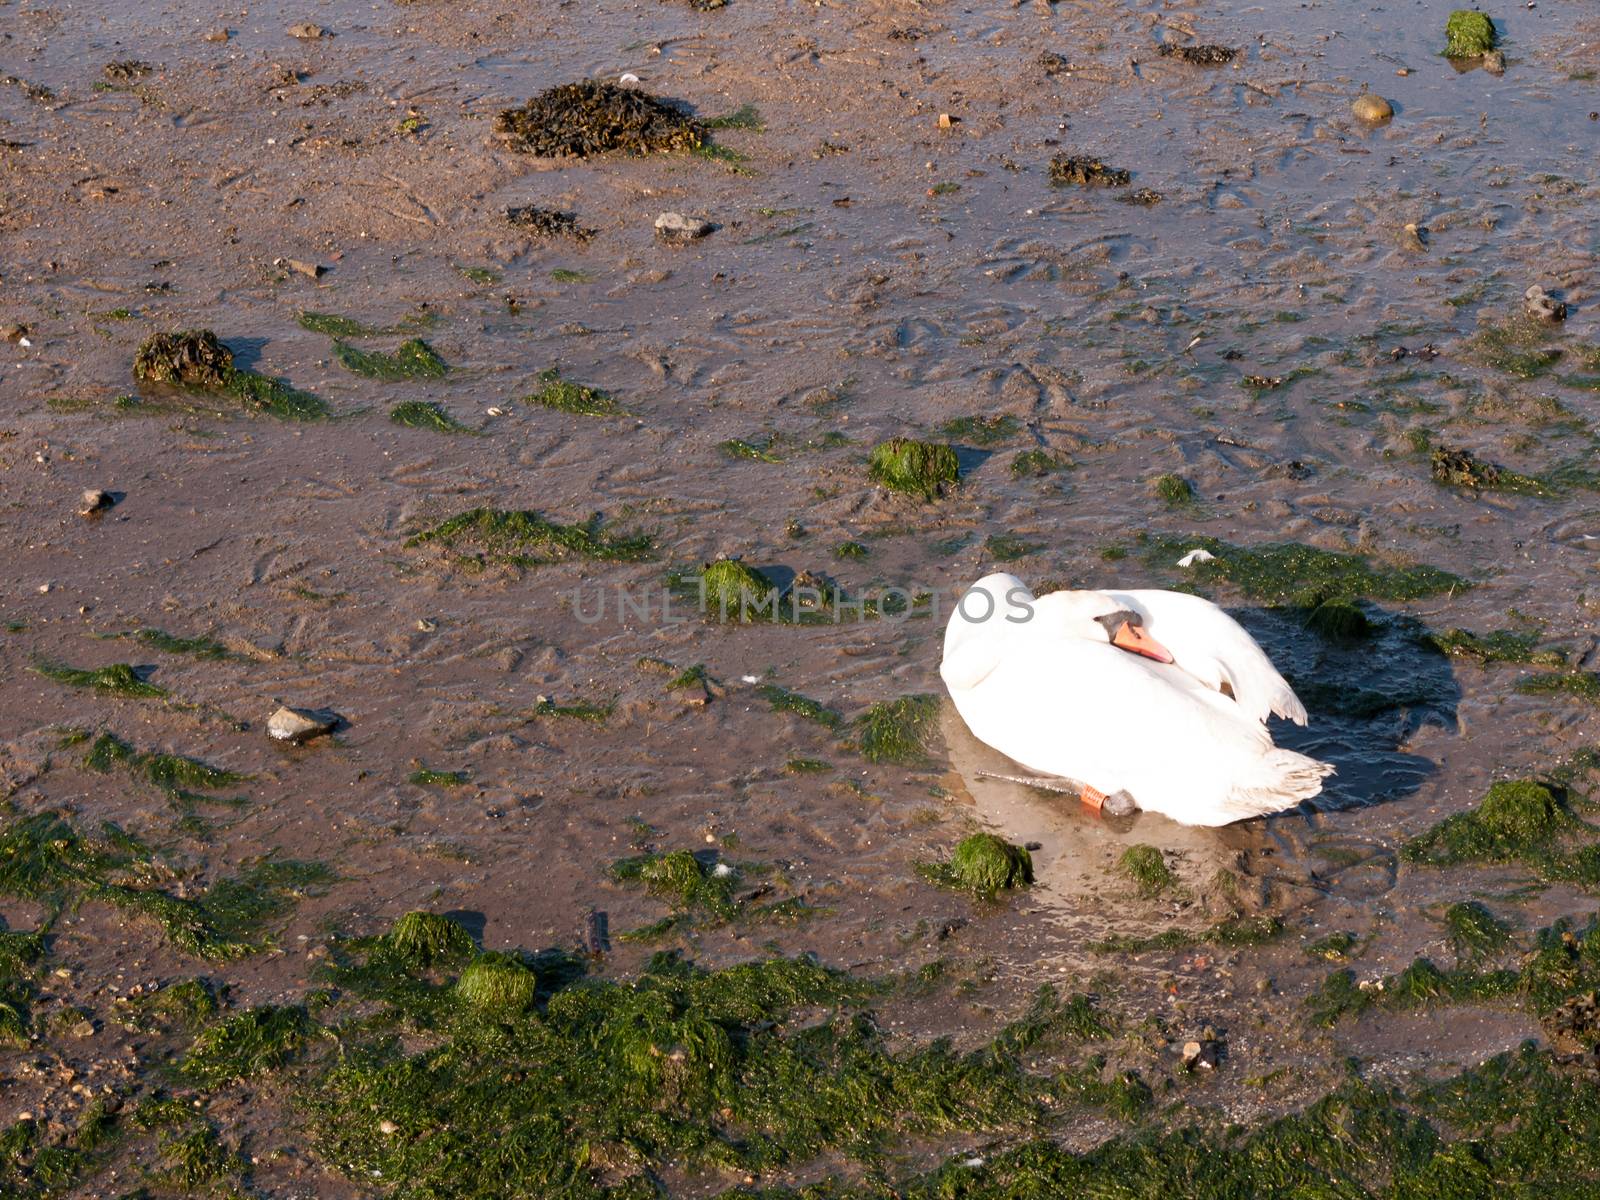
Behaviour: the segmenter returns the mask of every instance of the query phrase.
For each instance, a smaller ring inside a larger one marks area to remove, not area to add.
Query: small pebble
[[[682,243],[702,238],[714,230],[712,224],[701,218],[690,217],[674,212],[663,212],[655,219],[654,226],[657,236],[667,243]]]
[[[1394,112],[1391,104],[1383,97],[1370,93],[1363,93],[1352,102],[1351,111],[1357,119],[1370,123],[1376,123],[1390,119]]]
[[[1506,68],[1506,60],[1504,54],[1498,50],[1493,50],[1484,55],[1482,65],[1487,72],[1493,75],[1504,75]]]
[[[337,723],[336,719],[317,712],[282,706],[267,721],[267,734],[274,740],[298,744],[332,731]]]
[[[329,36],[329,31],[323,27],[311,22],[303,22],[290,26],[287,31],[289,36],[302,40],[315,40]]]
[[[396,1123],[389,1119],[385,1119],[379,1122],[378,1128],[380,1133],[387,1135],[391,1135],[397,1132],[399,1128]]]
[[[79,515],[86,517],[95,516],[114,506],[116,501],[110,493],[100,489],[88,489],[83,492],[79,509]]]

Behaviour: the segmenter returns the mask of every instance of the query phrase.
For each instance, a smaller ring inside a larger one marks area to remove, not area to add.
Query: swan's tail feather
[[[1281,811],[1320,794],[1324,778],[1336,772],[1334,766],[1291,750],[1275,748],[1260,757],[1258,769],[1235,785],[1226,798],[1227,822]]]

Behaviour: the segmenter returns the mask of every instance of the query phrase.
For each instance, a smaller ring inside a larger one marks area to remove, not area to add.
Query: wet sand
[[[1228,1062],[1186,1098],[1244,1121],[1295,1108],[1337,1083],[1351,1054],[1395,1081],[1471,1066],[1540,1032],[1514,1004],[1304,1028],[1300,1006],[1329,969],[1302,946],[1338,929],[1364,939],[1357,975],[1376,978],[1444,948],[1439,908],[1481,894],[1522,935],[1593,904],[1565,886],[1513,897],[1516,869],[1426,870],[1398,860],[1399,842],[1478,800],[1493,779],[1545,772],[1594,742],[1596,709],[1580,700],[1515,691],[1528,667],[1483,667],[1418,651],[1411,627],[1534,630],[1578,659],[1592,648],[1600,502],[1580,472],[1596,468],[1594,177],[1599,24],[1574,3],[1501,12],[1507,72],[1459,71],[1439,55],[1447,6],[1133,6],[1090,0],[967,11],[956,6],[731,4],[355,5],[77,9],[13,5],[0,12],[5,70],[53,97],[0,88],[1,323],[26,325],[28,345],[0,344],[0,505],[7,515],[0,664],[0,772],[16,815],[59,808],[88,829],[110,820],[155,845],[179,886],[200,889],[267,852],[328,862],[339,879],[301,900],[267,954],[211,968],[102,904],[60,918],[36,1009],[103,1009],[132,982],[210,974],[240,1007],[303,996],[333,933],[373,933],[410,908],[475,913],[485,948],[576,947],[591,909],[623,932],[661,917],[661,901],[610,881],[609,864],[640,849],[715,848],[825,912],[796,926],[717,927],[614,948],[596,970],[623,979],[665,944],[713,967],[778,949],[879,976],[942,960],[974,986],[892,1004],[896,1034],[987,1038],[1042,981],[1090,986],[1120,1012],[1161,1017],[1178,1044],[1205,1025],[1226,1029]],[[1399,622],[1373,646],[1331,649],[1296,621],[1218,587],[1296,680],[1417,697],[1361,718],[1320,715],[1293,744],[1339,764],[1324,806],[1222,831],[1101,823],[1057,799],[975,778],[986,756],[948,710],[926,770],[865,763],[841,733],[769,708],[757,687],[774,682],[855,716],[877,701],[938,690],[939,623],[920,619],[754,627],[582,615],[603,589],[661,596],[668,577],[730,554],[772,572],[826,572],[846,588],[958,589],[993,567],[996,535],[1028,544],[1009,568],[1035,585],[1168,586],[1185,574],[1140,552],[1139,536],[1294,542],[1454,571],[1471,589],[1371,610]],[[531,160],[492,136],[493,115],[554,83],[622,74],[710,119],[753,104],[764,127],[713,133],[735,156]],[[134,384],[134,349],[152,331],[211,327],[247,366],[324,398],[331,421],[289,423]],[[653,561],[515,566],[406,542],[411,535],[477,506],[653,534]],[[84,728],[249,775],[243,808],[200,807],[197,821],[129,772],[88,773],[60,727]],[[864,461],[878,440],[1006,413],[1015,429],[992,446],[959,437],[960,487],[928,506],[874,487]],[[7,1109],[68,1113],[79,1099],[23,1065],[42,1055],[100,1086],[147,1087],[129,1035],[101,1019],[93,1038],[0,1055]],[[1037,888],[993,907],[933,887],[915,871],[978,826],[1039,844]],[[451,367],[442,378],[382,383],[352,374],[297,316],[311,310],[420,334]],[[1220,867],[1246,880],[1244,908],[1284,919],[1287,934],[1262,946],[1105,954],[1095,940],[1206,926],[1208,885]],[[357,1187],[302,1151],[270,1103],[227,1124],[268,1195]],[[1556,364],[1530,380],[1490,364],[1473,337],[1516,316],[1532,282],[1568,301]],[[1581,480],[1537,496],[1441,487],[1415,432],[1519,472]],[[31,666],[146,665],[174,702],[108,697],[59,685]],[[1118,189],[1052,188],[1047,163],[1055,153],[1097,154],[1162,199],[1130,205]],[[1167,851],[1190,899],[1140,899],[1115,862],[1136,841]],[[285,750],[262,732],[278,703],[335,709],[347,722],[334,738]],[[589,417],[524,403],[546,369],[614,394],[620,414]],[[502,214],[527,203],[574,212],[593,240],[530,239]],[[435,401],[477,436],[395,427],[387,410],[405,400]],[[217,639],[231,655],[209,662],[118,637],[140,628]],[[641,658],[704,668],[723,694],[692,706]],[[651,223],[667,209],[706,217],[718,228],[686,247],[660,244]],[[1158,42],[1241,46],[1233,65],[1201,67],[1156,54]],[[1349,114],[1363,87],[1393,101],[1393,121],[1369,129]],[[540,700],[611,707],[602,722],[538,715]],[[1037,448],[1067,464],[1039,478],[1013,473],[1015,455]],[[1165,473],[1192,483],[1195,502],[1172,508],[1151,487]],[[1125,1047],[1129,1066],[1170,1074],[1170,1049]],[[102,64],[134,58],[152,73],[103,88]],[[40,905],[0,899],[7,928],[33,929]],[[99,518],[75,513],[88,487],[122,497]],[[411,783],[418,767],[469,774],[458,788]],[[305,41],[285,31],[312,18],[330,35]],[[736,438],[778,461],[730,456]]]

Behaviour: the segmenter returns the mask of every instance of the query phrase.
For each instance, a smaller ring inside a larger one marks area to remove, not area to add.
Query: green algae
[[[930,881],[940,885],[970,892],[984,899],[993,900],[1000,892],[1031,885],[1034,878],[1031,856],[1027,850],[989,833],[978,833],[963,839],[956,847],[949,860],[941,863],[920,864],[917,871]]]
[[[779,611],[779,590],[776,584],[758,569],[747,565],[737,558],[720,558],[704,566],[699,575],[699,592],[702,611],[723,621],[743,622],[761,618],[776,619]]]
[[[483,952],[465,967],[456,984],[456,994],[466,1003],[479,1011],[509,1018],[527,1009],[533,1002],[537,988],[537,975],[518,955],[499,952]]]
[[[735,459],[743,459],[768,463],[778,463],[784,460],[770,450],[771,438],[763,445],[758,445],[744,439],[735,438],[718,443],[718,450],[727,457]]]
[[[161,752],[141,751],[108,731],[96,738],[84,760],[84,767],[102,774],[121,767],[144,779],[178,803],[219,802],[215,796],[205,795],[249,781],[248,775],[213,766],[193,758]]]
[[[1548,497],[1553,490],[1544,482],[1485,461],[1465,449],[1452,450],[1441,446],[1433,449],[1430,458],[1430,469],[1433,480],[1441,485],[1474,491],[1494,490],[1512,493]]]
[[[1281,919],[1274,916],[1232,916],[1200,929],[1169,929],[1153,935],[1113,935],[1090,943],[1088,948],[1096,953],[1124,953],[1171,952],[1187,950],[1202,946],[1236,948],[1256,945],[1278,938],[1286,929]]]
[[[641,884],[652,894],[669,900],[674,910],[679,913],[701,912],[721,920],[731,919],[737,911],[732,897],[739,873],[723,864],[702,862],[700,858],[685,849],[663,853],[653,853],[620,860],[611,867],[612,877],[620,882]]]
[[[855,721],[858,751],[868,762],[914,767],[928,765],[927,746],[937,726],[939,703],[937,696],[922,694],[902,697],[873,705]]]
[[[405,544],[410,547],[436,543],[451,548],[464,546],[475,547],[489,557],[516,565],[532,566],[574,557],[620,562],[640,562],[655,556],[654,539],[646,534],[610,534],[604,530],[603,519],[598,516],[582,524],[559,524],[535,512],[479,507],[463,513],[410,537]]]
[[[449,434],[473,432],[469,427],[456,420],[439,403],[413,400],[400,403],[390,410],[390,421],[399,426]]]
[[[1580,671],[1567,671],[1559,673],[1541,675],[1519,681],[1516,689],[1519,693],[1535,695],[1557,695],[1585,701],[1594,704],[1600,704],[1600,673]]]
[[[1570,882],[1586,887],[1600,886],[1600,846],[1573,843],[1574,838],[1593,830],[1570,810],[1565,790],[1537,780],[1521,779],[1494,783],[1476,808],[1450,816],[1422,834],[1403,843],[1400,852],[1405,861],[1434,866],[1451,866],[1466,863],[1519,863],[1544,879]]]
[[[821,760],[801,757],[792,757],[786,761],[784,768],[787,774],[798,775],[825,773],[835,770],[834,764]]]
[[[583,702],[560,704],[546,697],[540,697],[530,711],[530,718],[554,718],[580,721],[595,724],[604,724],[611,716],[614,710],[614,703],[596,704]]]
[[[1446,934],[1459,961],[1472,960],[1501,951],[1511,943],[1510,929],[1482,904],[1475,901],[1454,903],[1445,910],[1443,917]]]
[[[440,965],[459,961],[475,953],[478,948],[469,931],[448,916],[425,911],[411,911],[398,918],[384,937],[386,947],[397,961],[409,969],[424,970]]]
[[[834,549],[833,553],[835,558],[843,560],[866,558],[870,555],[870,550],[865,544],[854,540],[848,540],[838,544]]]
[[[1482,329],[1466,343],[1466,356],[1480,364],[1524,380],[1533,380],[1548,374],[1562,358],[1563,350],[1549,346],[1550,329],[1527,315],[1520,315]]]
[[[1014,535],[1004,534],[995,534],[986,538],[984,545],[987,554],[994,562],[1005,563],[1019,560],[1043,548],[1043,544],[1028,541]]]
[[[1392,565],[1375,563],[1363,555],[1326,550],[1292,542],[1241,548],[1210,537],[1184,538],[1145,538],[1147,557],[1163,565],[1192,548],[1203,548],[1215,557],[1189,568],[1190,577],[1197,583],[1226,582],[1239,589],[1247,597],[1273,606],[1311,609],[1332,601],[1377,600],[1406,601],[1466,590],[1471,583],[1442,569],[1424,565]]]
[[[1338,599],[1329,599],[1306,611],[1305,627],[1334,642],[1355,642],[1370,637],[1374,631],[1374,624],[1360,605],[1353,601]]]
[[[1329,961],[1340,961],[1346,959],[1358,943],[1356,935],[1347,931],[1339,931],[1305,945],[1305,952],[1312,957],[1319,958]]]
[[[1109,167],[1098,156],[1058,154],[1049,163],[1049,181],[1054,186],[1069,186],[1092,187],[1098,186],[1117,187],[1127,186],[1131,180],[1131,173],[1125,169]]]
[[[345,368],[357,374],[380,381],[394,381],[417,378],[441,378],[449,369],[442,358],[422,339],[412,338],[402,342],[393,353],[361,350],[342,340],[334,340],[333,355]]]
[[[1552,667],[1565,667],[1566,655],[1559,650],[1538,648],[1540,637],[1535,633],[1495,630],[1480,634],[1460,628],[1453,628],[1447,631],[1426,635],[1425,644],[1448,656],[1466,658],[1485,666],[1497,663],[1510,663]]]
[[[439,787],[451,788],[465,786],[471,782],[471,774],[465,770],[445,771],[434,770],[419,765],[408,778],[408,782],[416,786]]]
[[[893,438],[876,446],[870,454],[869,475],[876,482],[890,490],[917,497],[926,502],[936,500],[959,481],[959,466],[955,450],[947,444],[930,443],[904,438]]]
[[[832,1155],[875,1164],[900,1138],[960,1130],[1007,1131],[1030,1128],[1051,1113],[1096,1108],[1122,1116],[1135,1115],[1149,1103],[1149,1090],[1129,1074],[1102,1079],[1100,1062],[1044,1075],[1028,1068],[1033,1059],[1112,1032],[1113,1026],[1087,997],[1042,989],[1026,1013],[987,1044],[963,1053],[946,1040],[895,1048],[875,1020],[853,1009],[877,989],[802,959],[769,959],[706,972],[674,956],[657,955],[643,974],[632,980],[577,979],[557,985],[543,1004],[489,1027],[470,1022],[436,1034],[421,1048],[353,1030],[343,1053],[313,1074],[301,1093],[318,1156],[368,1185],[388,1186],[406,1200],[513,1194],[585,1198],[644,1196],[648,1178],[669,1166],[770,1173]],[[412,993],[406,1010],[427,1021],[428,999]],[[618,1177],[617,1161],[633,1164]]]
[[[1155,847],[1145,844],[1134,844],[1122,853],[1118,861],[1119,869],[1134,882],[1141,897],[1148,899],[1158,896],[1176,884],[1176,878],[1168,866],[1161,851]]]
[[[207,661],[221,661],[233,658],[233,654],[221,643],[209,637],[183,637],[158,629],[144,628],[115,636],[134,638],[143,644],[161,652],[188,656]]]
[[[947,439],[981,447],[991,446],[1010,440],[1020,432],[1023,426],[1017,418],[1009,414],[998,414],[993,416],[971,415],[950,420],[940,426],[938,432]]]
[[[1010,473],[1015,478],[1041,478],[1070,467],[1071,463],[1062,455],[1046,450],[1036,448],[1019,452],[1010,463]]]
[[[577,415],[594,416],[615,416],[623,412],[614,396],[598,388],[573,383],[562,378],[558,369],[553,367],[540,373],[538,377],[539,388],[525,398],[525,402],[549,409]]]
[[[251,1008],[224,1018],[209,1026],[198,1035],[176,1066],[181,1075],[198,1086],[211,1087],[257,1076],[281,1067],[305,1048],[317,1030],[306,1008],[300,1005],[268,1006]]]
[[[212,1185],[242,1168],[243,1162],[222,1143],[215,1128],[208,1123],[201,1123],[183,1134],[173,1134],[162,1139],[159,1148],[167,1165],[158,1174],[162,1181],[186,1194],[206,1191]]]
[[[264,858],[192,897],[179,897],[153,883],[167,873],[145,847],[112,825],[103,827],[98,837],[87,837],[57,812],[46,811],[15,819],[0,829],[0,895],[38,901],[56,910],[87,901],[101,902],[155,925],[175,948],[196,957],[220,962],[264,950],[263,926],[288,912],[307,889],[330,882],[333,873],[319,863]]]
[[[1193,486],[1189,481],[1178,475],[1169,473],[1158,476],[1152,480],[1150,487],[1156,496],[1170,509],[1183,508],[1195,503],[1197,497]]]
[[[1355,979],[1354,973],[1346,969],[1333,972],[1307,1000],[1308,1013],[1313,1024],[1329,1028],[1344,1019],[1375,1007],[1390,1011],[1412,1011],[1444,1006],[1492,1002],[1515,994],[1519,985],[1519,973],[1509,970],[1482,972],[1466,968],[1441,969],[1428,959],[1419,957],[1401,972],[1363,987]]]
[[[768,703],[772,711],[791,713],[821,725],[830,730],[837,730],[843,726],[843,717],[839,712],[813,699],[775,684],[762,684],[757,689],[757,695]]]
[[[1495,47],[1496,37],[1492,21],[1486,14],[1475,10],[1453,10],[1446,20],[1446,47],[1443,53],[1449,58],[1472,58],[1484,56]]]
[[[285,382],[234,366],[234,354],[208,329],[151,334],[137,349],[133,369],[134,377],[143,382],[164,384],[201,392],[227,395],[256,410],[286,420],[315,420],[326,416],[329,408],[320,398],[294,388]]]
[[[220,1013],[221,1005],[215,988],[207,980],[197,978],[179,981],[136,996],[125,996],[118,1000],[118,1019],[130,1029],[146,1033],[176,1029],[195,1031],[208,1023]]]
[[[133,698],[159,698],[169,695],[165,689],[150,683],[140,674],[138,669],[124,662],[97,668],[76,668],[61,664],[39,663],[33,669],[39,674],[56,682],[78,688],[89,689],[107,694]]]
[[[388,331],[340,315],[313,311],[301,311],[297,316],[297,323],[304,329],[338,339],[380,336]]]

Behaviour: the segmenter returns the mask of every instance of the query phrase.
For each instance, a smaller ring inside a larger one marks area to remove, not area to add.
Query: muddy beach
[[[1600,1194],[1599,815],[1594,810],[1600,538],[1600,331],[1595,306],[1600,17],[1575,0],[1488,9],[1489,33],[1446,6],[827,3],[276,4],[221,10],[187,1],[163,9],[0,4],[0,512],[0,1196],[863,1196]],[[1071,800],[1000,778],[1016,768],[972,737],[942,695],[941,616],[966,584],[995,568],[1050,587],[1186,587],[1227,605],[1292,681],[1312,720],[1274,736],[1339,768],[1316,802],[1221,830],[1089,814]],[[721,620],[719,603],[775,586],[785,619]],[[975,834],[1028,850],[964,873]]]

